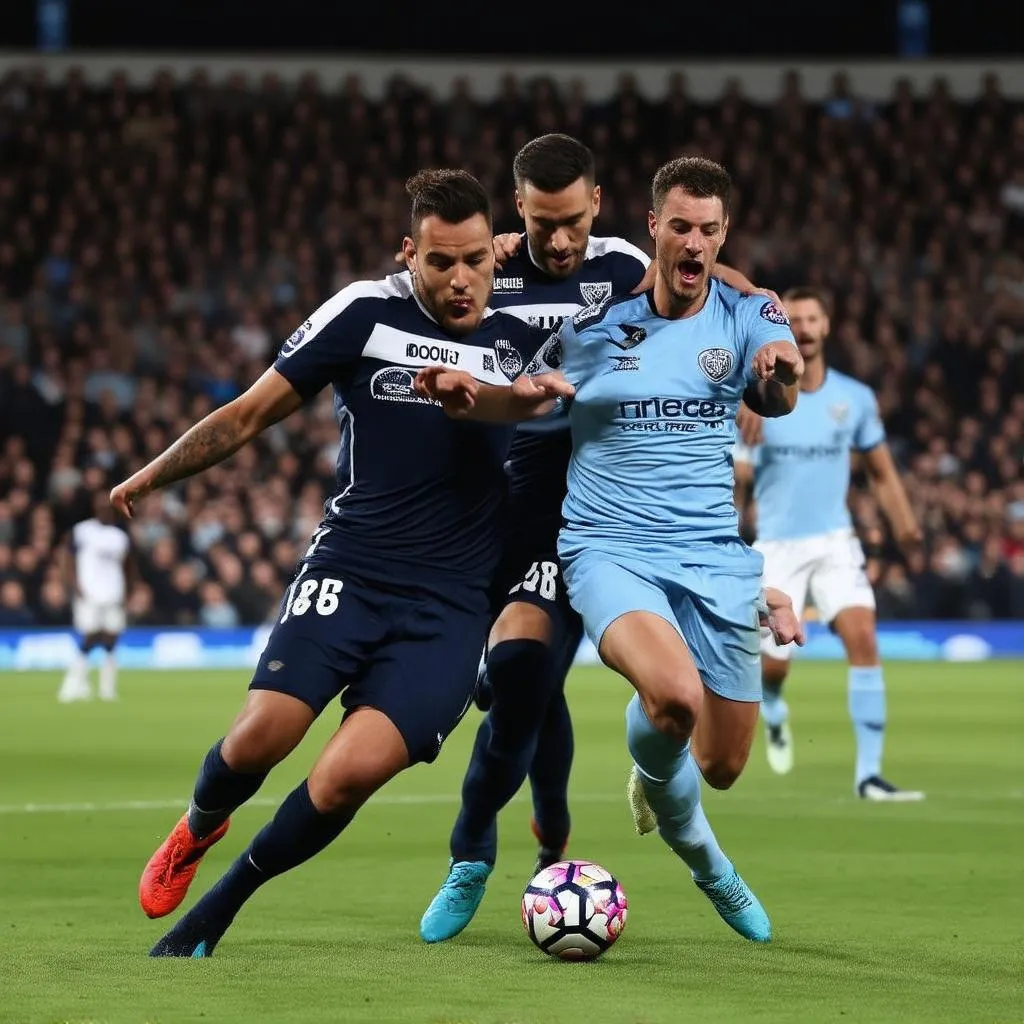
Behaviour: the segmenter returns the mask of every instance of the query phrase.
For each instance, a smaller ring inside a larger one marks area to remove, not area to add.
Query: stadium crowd
[[[71,621],[63,542],[70,525],[90,514],[93,497],[152,457],[205,412],[236,395],[268,365],[278,345],[325,297],[357,278],[388,274],[406,226],[405,177],[419,166],[462,165],[478,175],[494,196],[497,230],[516,230],[511,157],[531,136],[556,129],[581,137],[596,153],[603,203],[596,234],[621,234],[647,249],[648,181],[667,157],[697,151],[725,163],[738,185],[734,221],[723,257],[764,287],[822,284],[835,296],[830,361],[876,387],[890,439],[926,534],[926,549],[905,561],[892,544],[872,495],[860,486],[851,500],[884,617],[1024,617],[1024,108],[1002,97],[997,79],[984,77],[976,102],[956,102],[941,79],[923,96],[897,81],[890,102],[872,105],[855,96],[841,74],[824,103],[805,100],[797,73],[786,74],[781,99],[759,105],[733,82],[712,105],[691,101],[682,74],[672,75],[658,100],[643,97],[628,74],[610,102],[590,102],[583,81],[562,92],[549,80],[521,81],[509,74],[495,102],[478,102],[467,79],[438,99],[404,76],[393,79],[382,102],[369,100],[354,76],[335,90],[308,74],[293,89],[270,74],[255,82],[235,74],[219,85],[201,71],[184,83],[163,72],[138,91],[119,73],[98,90],[73,71],[59,83],[29,70],[0,80],[0,625],[61,624]],[[130,525],[138,566],[127,607],[133,623],[225,625],[266,622],[312,531],[332,482],[338,442],[330,396],[326,395],[220,467],[143,503]]]

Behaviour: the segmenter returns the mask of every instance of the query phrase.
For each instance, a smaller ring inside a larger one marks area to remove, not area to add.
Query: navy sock
[[[258,790],[267,776],[268,772],[244,773],[235,771],[224,761],[221,751],[223,738],[215,743],[208,752],[202,764],[188,811],[188,821],[190,829],[197,838],[208,836],[226,820],[234,810],[253,796]]]
[[[192,956],[197,946],[204,942],[206,953],[211,952],[245,903],[264,882],[305,862],[330,844],[353,819],[356,808],[330,814],[321,813],[310,800],[307,782],[303,781],[283,802],[270,822],[259,832],[250,845],[221,878],[153,949],[151,956]]]
[[[568,785],[574,753],[574,740],[572,722],[564,692],[558,692],[551,700],[541,728],[536,750],[529,772],[533,801],[534,817],[544,848],[560,852],[567,844],[571,823],[567,797]]]
[[[487,674],[494,694],[486,725],[481,725],[462,789],[462,806],[451,837],[452,859],[494,862],[496,857],[496,816],[522,785],[534,756],[541,724],[552,690],[554,661],[547,645],[536,640],[513,640],[499,643],[488,652]]]

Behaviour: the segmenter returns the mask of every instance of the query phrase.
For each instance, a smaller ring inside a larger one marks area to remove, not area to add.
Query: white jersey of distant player
[[[125,606],[126,591],[125,566],[129,551],[130,541],[128,535],[117,526],[104,524],[95,518],[76,524],[72,532],[78,594],[75,598],[73,610],[74,625],[77,631],[86,636],[101,632],[115,634],[123,632],[126,623]]]
[[[821,621],[830,622],[846,607],[875,607],[875,596],[866,574],[864,552],[854,531],[847,505],[851,450],[865,452],[885,441],[885,435],[872,390],[854,379],[829,368],[820,389],[800,393],[795,410],[786,416],[763,421],[763,443],[753,448],[736,445],[734,461],[752,463],[755,473],[754,494],[758,517],[756,549],[764,555],[764,583],[790,595],[797,615],[802,615],[809,593]],[[762,641],[762,653],[784,660],[790,656],[794,646],[780,647],[769,637]]]

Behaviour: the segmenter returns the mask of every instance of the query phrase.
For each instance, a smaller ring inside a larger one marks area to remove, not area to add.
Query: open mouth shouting
[[[684,259],[678,265],[678,269],[684,285],[688,287],[695,286],[700,279],[703,272],[703,263],[698,259]]]

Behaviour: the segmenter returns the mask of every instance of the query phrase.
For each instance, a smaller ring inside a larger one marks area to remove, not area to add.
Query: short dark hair
[[[489,226],[493,223],[489,197],[481,184],[471,173],[457,169],[425,169],[418,172],[406,181],[406,190],[412,200],[411,219],[411,234],[415,237],[424,218],[433,215],[450,224],[458,224],[478,214],[483,214]]]
[[[667,194],[674,188],[679,187],[689,194],[699,198],[719,197],[722,203],[724,214],[727,218],[730,211],[732,184],[730,176],[723,166],[707,158],[690,156],[671,160],[658,169],[652,182],[652,201],[654,212],[659,214]]]
[[[516,187],[521,189],[527,182],[543,192],[550,193],[560,191],[582,177],[591,185],[595,179],[595,164],[593,152],[580,141],[566,134],[552,133],[537,137],[523,146],[514,158],[513,168]]]
[[[792,301],[811,300],[817,301],[826,317],[831,318],[831,312],[832,306],[831,297],[825,289],[809,285],[801,285],[789,289],[782,296],[783,303],[787,303]]]

